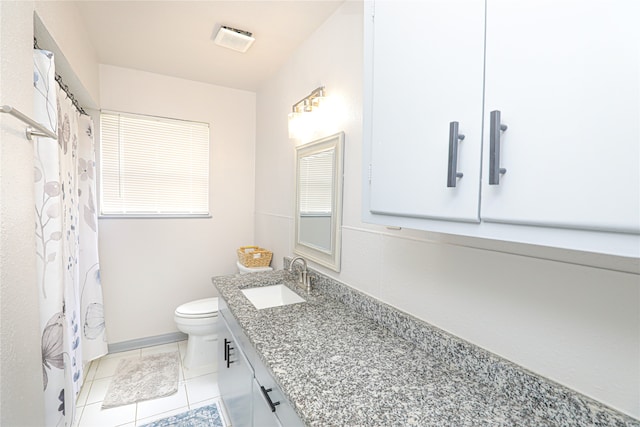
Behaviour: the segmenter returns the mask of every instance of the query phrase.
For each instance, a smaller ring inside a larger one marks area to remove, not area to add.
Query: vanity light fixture
[[[312,91],[309,95],[296,103],[292,107],[292,113],[311,112],[315,108],[319,107],[321,101],[325,96],[325,90],[324,86],[321,86]]]
[[[243,53],[245,53],[253,43],[255,39],[250,32],[225,26],[221,26],[216,35],[214,42],[218,45],[224,47]]]
[[[311,113],[320,107],[322,100],[326,96],[325,87],[321,86],[313,90],[309,95],[292,105],[292,112],[288,115],[288,119],[289,138],[298,138],[301,132],[310,125],[309,120],[311,117],[305,113]]]

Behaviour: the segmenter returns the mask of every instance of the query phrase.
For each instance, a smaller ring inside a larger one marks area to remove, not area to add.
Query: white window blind
[[[148,116],[103,111],[101,115],[101,146],[100,155],[101,215],[201,216],[209,214],[209,124]]]
[[[299,209],[301,214],[306,215],[331,214],[332,210],[332,195],[334,170],[333,170],[335,150],[332,149],[300,158],[299,180],[300,184],[300,204]]]

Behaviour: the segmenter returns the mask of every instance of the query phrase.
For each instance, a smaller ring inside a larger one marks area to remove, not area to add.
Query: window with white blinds
[[[110,216],[207,216],[209,212],[209,124],[139,115],[111,112],[101,112],[100,180],[101,188],[101,215]]]
[[[299,158],[299,183],[300,187],[299,192],[299,210],[301,215],[310,215],[331,214],[332,210],[332,195],[334,170],[333,170],[335,150],[331,149],[308,156]]]

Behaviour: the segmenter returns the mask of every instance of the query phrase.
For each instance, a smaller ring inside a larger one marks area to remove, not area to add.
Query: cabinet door
[[[478,222],[482,123],[484,16],[484,0],[422,0],[418,1],[376,1],[374,6],[373,31],[372,99],[371,126],[370,210],[372,213]],[[459,132],[466,137],[458,144],[457,169],[464,177],[456,179],[456,187],[447,187],[450,128],[450,122],[459,122]]]
[[[481,216],[484,221],[638,233],[640,229],[640,96],[639,92],[640,18],[640,2],[636,0],[487,0],[486,72],[484,165]],[[501,135],[500,167],[507,172],[499,177],[499,185],[490,185],[487,178],[490,165],[490,113],[493,109],[501,111],[502,123],[508,127]]]
[[[269,394],[268,389],[263,392],[261,385],[254,378],[253,383],[253,409],[254,427],[282,427],[281,424],[269,405],[264,394],[265,393]]]
[[[252,387],[253,371],[232,334],[220,315],[218,322],[218,382],[221,395],[229,416],[234,427],[248,427],[252,425]]]
[[[261,427],[267,423],[274,416],[282,426],[289,427],[304,427],[304,424],[298,416],[293,407],[288,401],[283,392],[262,362],[258,358],[254,364],[254,373],[255,377],[254,386],[254,427]],[[266,397],[261,390],[263,386],[274,406],[275,411],[272,411],[268,404]],[[268,407],[268,414],[262,411]],[[258,405],[258,399],[262,402]],[[255,408],[261,405],[260,409]]]

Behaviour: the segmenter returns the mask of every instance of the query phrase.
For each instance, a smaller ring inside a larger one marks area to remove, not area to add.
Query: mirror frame
[[[302,256],[309,260],[338,272],[341,267],[341,248],[343,177],[344,132],[340,132],[297,147],[296,152],[295,184],[296,192],[294,214],[294,254]],[[299,178],[300,168],[300,158],[331,149],[335,149],[334,164],[332,209],[331,224],[331,249],[327,251],[305,244],[299,239],[300,215],[300,182]]]

